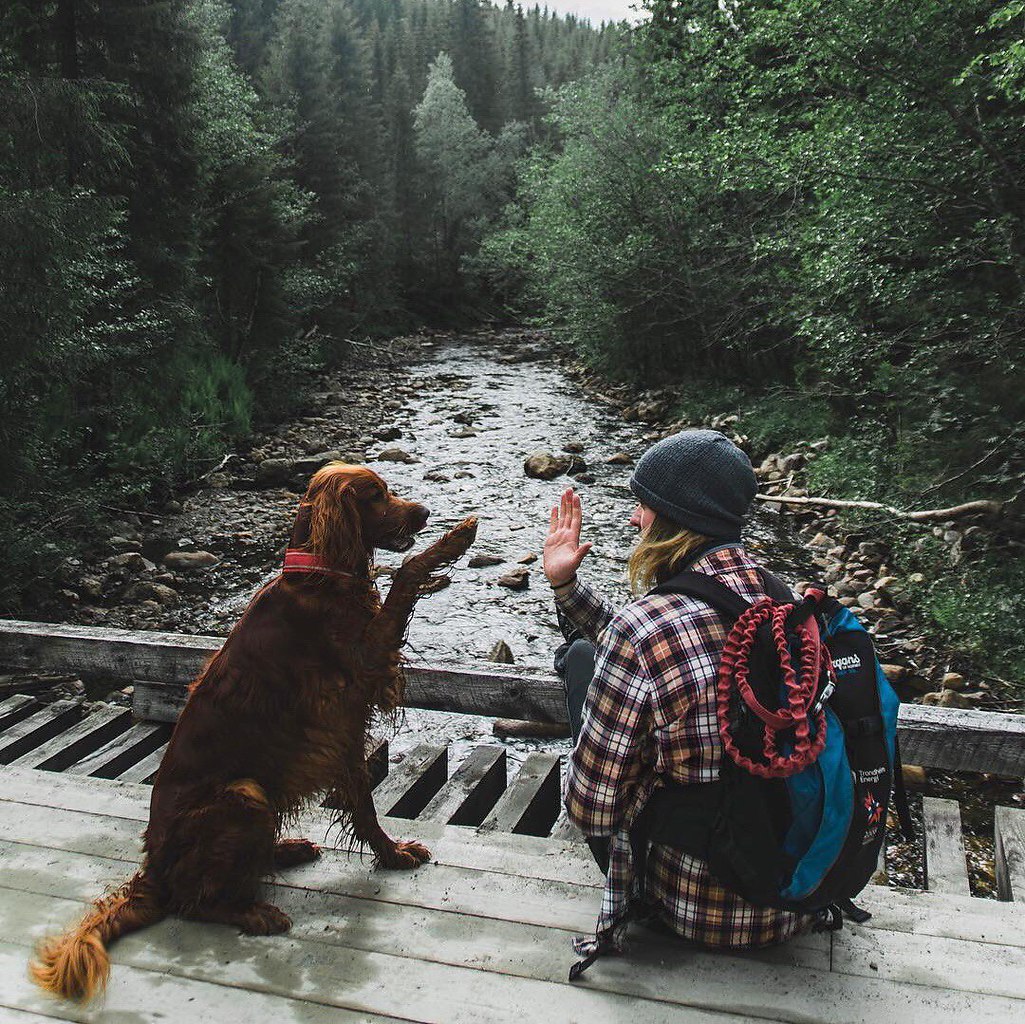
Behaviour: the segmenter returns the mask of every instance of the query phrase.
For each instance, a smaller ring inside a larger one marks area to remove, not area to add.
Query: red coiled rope
[[[787,638],[786,620],[794,606],[763,598],[745,611],[738,619],[727,639],[719,669],[717,688],[719,732],[729,757],[748,772],[764,778],[783,778],[798,773],[818,757],[825,743],[826,727],[824,710],[814,707],[820,678],[832,676],[832,668],[828,650],[821,642],[817,623],[813,615],[791,629],[791,635],[800,641],[800,665],[795,671]],[[757,700],[749,681],[749,658],[759,627],[768,622],[779,659],[786,696],[785,705],[774,711],[766,708]],[[735,690],[745,704],[764,724],[764,761],[754,761],[739,750],[729,727],[729,704]],[[779,753],[776,734],[793,728],[794,742],[792,752],[786,756]],[[812,720],[815,726],[813,737],[811,727]]]

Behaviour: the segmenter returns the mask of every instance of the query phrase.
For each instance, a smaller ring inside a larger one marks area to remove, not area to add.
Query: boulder
[[[148,607],[150,602],[160,606],[169,607],[178,603],[179,597],[178,593],[170,587],[164,584],[152,582],[139,582],[130,587],[125,596],[126,600],[138,601],[141,607]]]
[[[467,565],[472,568],[483,568],[498,565],[503,563],[504,559],[495,555],[479,554],[471,557]]]
[[[961,691],[965,689],[966,683],[964,676],[955,672],[946,672],[943,677],[941,686],[944,690],[955,691]]]
[[[391,462],[409,464],[419,462],[417,458],[400,448],[390,448],[382,451],[376,457],[376,461]]]
[[[255,477],[255,486],[259,488],[266,488],[282,486],[289,482],[293,473],[293,460],[281,458],[269,458],[260,462],[257,467]]]
[[[882,664],[881,667],[884,674],[888,681],[892,683],[899,682],[904,679],[908,672],[907,666],[892,664]]]
[[[120,569],[134,573],[142,572],[148,568],[152,568],[152,564],[139,552],[133,551],[115,555],[106,560],[106,566],[111,569]]]
[[[555,455],[549,452],[538,451],[530,454],[524,462],[524,471],[527,476],[537,479],[550,480],[569,471],[573,463],[573,459],[568,456]]]
[[[527,589],[529,585],[529,569],[524,567],[514,569],[497,579],[497,584],[506,588],[519,591]]]
[[[192,570],[208,568],[219,563],[220,559],[211,552],[201,550],[199,551],[180,551],[168,553],[163,560],[163,564],[168,568],[176,570]]]

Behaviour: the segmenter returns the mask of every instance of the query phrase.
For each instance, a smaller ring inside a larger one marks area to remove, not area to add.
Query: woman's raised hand
[[[567,583],[573,579],[583,559],[591,549],[591,543],[580,544],[581,522],[582,518],[580,497],[570,487],[563,492],[559,505],[552,508],[549,529],[543,548],[543,569],[550,584],[554,587]]]

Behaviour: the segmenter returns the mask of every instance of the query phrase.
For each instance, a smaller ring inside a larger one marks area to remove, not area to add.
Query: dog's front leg
[[[349,794],[353,802],[351,807],[353,836],[372,849],[379,866],[389,869],[416,868],[431,858],[430,851],[421,844],[413,841],[395,841],[384,832],[379,823],[370,786],[369,772],[361,772],[354,776]]]
[[[407,558],[395,573],[389,592],[381,608],[367,628],[365,638],[368,649],[384,652],[397,651],[401,645],[416,603],[431,574],[449,565],[465,553],[476,538],[477,518],[470,517],[455,527],[422,552]]]

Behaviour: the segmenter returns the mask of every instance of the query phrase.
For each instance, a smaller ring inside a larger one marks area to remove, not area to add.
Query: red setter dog
[[[393,711],[403,696],[400,649],[417,597],[431,588],[433,573],[457,560],[475,539],[476,519],[467,519],[421,553],[408,557],[397,571],[383,604],[370,574],[373,548],[406,551],[430,515],[425,506],[396,498],[377,474],[365,468],[333,463],[316,473],[302,502],[282,573],[258,592],[220,650],[194,682],[153,785],[143,867],[120,891],[98,900],[76,929],[42,944],[31,974],[42,987],[66,997],[87,999],[103,987],[109,972],[108,942],[169,915],[234,925],[247,934],[267,935],[286,931],[292,922],[279,908],[260,900],[261,879],[271,871],[315,860],[321,851],[307,839],[281,839],[281,826],[318,794],[329,793],[356,840],[370,848],[382,868],[415,868],[431,857],[418,842],[395,842],[381,829],[376,816],[365,757],[368,728],[375,713]]]

